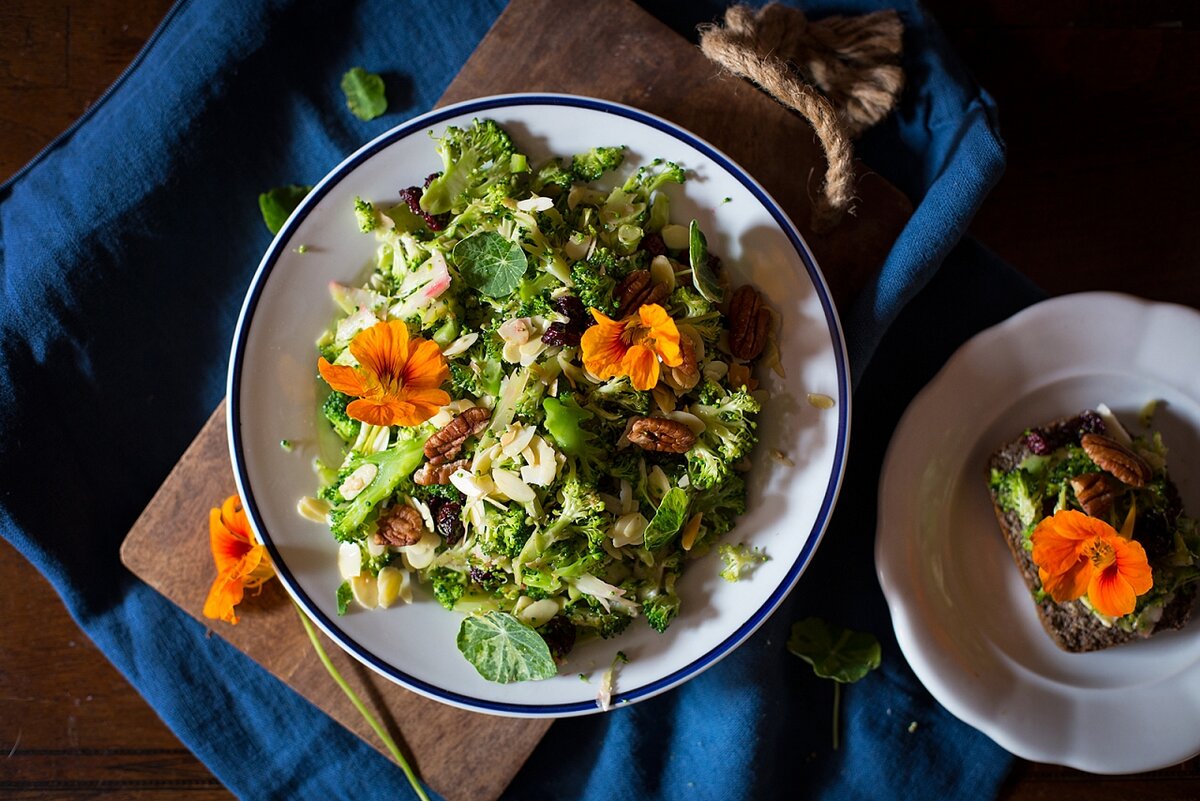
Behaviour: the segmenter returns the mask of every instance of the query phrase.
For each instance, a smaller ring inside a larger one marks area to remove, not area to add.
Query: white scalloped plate
[[[478,99],[429,113],[388,132],[347,159],[317,185],[285,225],[264,258],[247,295],[233,347],[228,388],[230,448],[240,489],[253,526],[270,550],[285,587],[318,624],[346,650],[378,672],[427,697],[477,711],[520,716],[563,716],[596,711],[597,676],[620,648],[632,659],[620,672],[614,703],[632,702],[663,692],[709,667],[753,633],[795,585],[821,538],[840,487],[848,441],[850,400],[844,339],[824,279],[795,227],[760,186],[718,150],[681,128],[637,109],[588,98],[558,95],[516,95]],[[692,175],[684,186],[671,188],[673,218],[698,219],[737,283],[753,281],[784,317],[781,342],[788,377],[765,376],[773,394],[760,420],[762,440],[750,478],[750,509],[729,537],[765,548],[772,558],[750,580],[735,585],[719,580],[715,554],[690,564],[680,582],[685,612],[660,636],[639,621],[617,640],[593,642],[576,649],[556,679],[502,686],[484,681],[456,649],[455,638],[462,617],[441,608],[426,591],[414,605],[336,616],[336,544],[326,528],[296,516],[297,499],[316,490],[309,464],[321,434],[314,340],[336,314],[327,290],[328,282],[359,283],[366,273],[377,243],[358,233],[352,212],[353,198],[386,199],[441,167],[428,133],[477,117],[491,117],[506,127],[535,163],[552,154],[569,155],[599,145],[626,144],[630,166],[661,157],[680,162]],[[804,401],[808,391],[830,395],[836,407],[821,412]],[[770,447],[791,454],[796,466],[787,468],[768,456]],[[279,449],[284,438],[299,444],[291,454]],[[592,673],[591,683],[579,681],[580,672]]]
[[[1168,464],[1190,513],[1200,513],[1200,313],[1193,309],[1108,293],[1081,293],[1041,302],[966,342],[908,407],[889,446],[880,484],[876,556],[878,576],[890,607],[899,644],[918,678],[947,709],[1019,757],[1106,774],[1141,772],[1175,764],[1200,752],[1200,624],[1101,652],[1074,655],[1060,650],[1042,628],[1026,588],[997,527],[984,479],[987,455],[1028,427],[1105,403],[1136,428],[1138,412],[1151,398],[1165,401],[1153,421],[1170,448]]]

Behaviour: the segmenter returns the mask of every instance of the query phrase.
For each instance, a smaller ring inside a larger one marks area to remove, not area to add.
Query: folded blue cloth
[[[390,762],[121,568],[117,552],[124,535],[223,393],[229,343],[244,290],[270,238],[257,214],[256,195],[272,185],[313,182],[361,143],[433,104],[502,8],[499,0],[405,4],[402,9],[380,0],[332,4],[277,0],[191,0],[177,4],[129,73],[66,134],[0,190],[0,466],[0,531],[53,582],[75,619],[188,746],[238,795],[254,798],[365,798],[404,795],[404,778]],[[875,281],[845,318],[857,382],[851,456],[840,508],[811,567],[791,599],[757,635],[720,664],[672,693],[606,715],[559,721],[510,789],[511,798],[984,798],[994,794],[1012,758],[938,706],[914,679],[897,648],[873,570],[874,498],[882,452],[904,405],[962,339],[1035,299],[1038,293],[962,233],[1003,166],[992,101],[964,74],[930,19],[913,0],[903,0],[908,86],[901,109],[862,141],[859,154],[913,197],[917,208]],[[844,691],[842,749],[829,748],[832,686],[783,649],[791,621],[812,614],[877,634],[884,643],[884,667]],[[384,73],[391,110],[368,124],[347,114],[337,81],[355,64]],[[647,7],[683,33],[720,15],[720,5],[657,1]],[[886,5],[878,0],[813,0],[808,14],[860,13]]]

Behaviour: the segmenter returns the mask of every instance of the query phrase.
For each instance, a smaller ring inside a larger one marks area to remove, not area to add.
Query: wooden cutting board
[[[755,176],[780,203],[805,234],[841,306],[845,304],[880,265],[912,209],[904,196],[867,168],[859,168],[859,213],[825,236],[815,238],[808,229],[810,181],[818,181],[825,164],[810,127],[746,83],[719,72],[693,45],[627,0],[575,4],[543,0],[513,0],[443,95],[440,105],[489,94],[523,91],[550,91],[590,95],[634,105],[683,125],[723,150]],[[341,672],[408,750],[425,782],[450,801],[491,801],[499,796],[550,726],[550,721],[510,719],[465,712],[418,696],[369,671],[326,640],[326,646]],[[129,533],[122,547],[122,559],[130,570],[203,623],[202,606],[214,573],[207,543],[207,511],[235,490],[225,435],[225,405],[220,404]],[[275,581],[258,596],[243,601],[239,626],[215,625],[213,630],[381,752],[384,748],[318,662],[287,596]]]

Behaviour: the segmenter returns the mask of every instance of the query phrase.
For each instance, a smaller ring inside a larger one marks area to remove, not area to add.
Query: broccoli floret
[[[461,503],[464,499],[463,494],[451,484],[438,484],[422,485],[414,483],[408,492],[411,496],[427,503],[437,500],[457,502]]]
[[[547,397],[542,400],[542,407],[545,413],[544,426],[558,448],[570,461],[570,472],[590,477],[596,474],[606,452],[595,444],[595,436],[581,426],[594,417],[593,413],[580,407],[572,394],[568,392],[555,397]]]
[[[568,607],[564,615],[568,621],[575,625],[580,635],[592,635],[607,639],[620,635],[631,623],[632,617],[615,609],[607,612],[595,601],[588,596],[583,596],[580,600]]]
[[[722,543],[717,549],[724,565],[718,574],[728,582],[736,582],[748,575],[759,564],[768,560],[768,556],[759,548],[751,548],[743,544],[733,545]]]
[[[648,165],[640,167],[635,174],[628,179],[622,188],[624,192],[641,196],[643,200],[648,199],[651,194],[667,183],[683,184],[686,180],[686,171],[677,164],[661,159],[656,159]]]
[[[715,311],[712,304],[691,287],[680,285],[673,291],[668,300],[668,305],[674,316],[678,319],[693,317],[700,317],[708,315]]]
[[[527,168],[524,157],[516,153],[514,143],[506,132],[494,121],[475,119],[469,128],[447,127],[435,148],[443,162],[442,174],[431,182],[420,198],[420,208],[433,216],[455,210],[462,211],[472,200],[488,198],[494,199],[508,194],[515,168]]]
[[[1026,532],[1031,532],[1034,525],[1041,516],[1042,497],[1037,487],[1037,483],[1027,471],[1018,468],[1007,473],[993,469],[990,474],[990,487],[996,494],[997,502],[1002,510],[1016,514]]]
[[[463,595],[467,588],[467,577],[464,573],[444,567],[438,567],[430,570],[428,574],[434,596],[441,605],[448,610],[452,610],[457,602]]]
[[[362,423],[349,417],[346,410],[352,399],[349,395],[336,391],[332,391],[322,406],[322,412],[340,438],[348,444],[354,442],[360,432]]]
[[[597,180],[606,172],[613,170],[620,166],[624,158],[624,145],[615,147],[596,147],[585,153],[575,155],[572,160],[571,171],[577,181],[588,182]]]
[[[586,308],[593,308],[607,315],[613,314],[618,307],[613,295],[616,283],[607,273],[604,267],[604,259],[575,262],[571,269],[571,277],[575,293]]]
[[[455,398],[467,397],[476,398],[480,396],[479,377],[469,363],[464,363],[453,361],[448,361]]]
[[[648,592],[642,592],[642,611],[649,625],[658,632],[664,632],[680,610],[680,601],[675,586],[677,578],[682,568],[682,557],[680,551],[675,551],[658,565],[659,576]]]
[[[525,389],[514,406],[514,414],[517,419],[528,425],[539,425],[544,418],[545,413],[542,407],[542,402],[547,386],[539,380],[531,380],[526,385]]]
[[[532,183],[532,190],[537,194],[545,196],[555,196],[570,190],[574,177],[570,170],[564,168],[557,159],[553,159],[538,169]]]
[[[749,455],[757,441],[755,416],[761,409],[759,402],[743,388],[727,395],[714,405],[693,404],[689,410],[704,422],[705,429],[687,454],[690,481],[699,489],[708,489],[721,483],[729,476],[732,465]]]
[[[506,511],[493,509],[488,512],[484,531],[478,537],[477,542],[481,550],[488,555],[515,557],[520,553],[533,532],[523,508],[515,505]]]
[[[614,405],[634,415],[645,415],[649,413],[651,398],[651,392],[635,389],[627,378],[622,377],[610,380],[595,387],[591,394],[591,400],[606,405]]]
[[[711,380],[705,380],[699,391],[698,398],[700,403],[707,406],[713,406],[726,396],[726,390],[716,382]]]
[[[371,203],[356,196],[354,202],[354,209],[357,221],[360,229],[364,234],[375,230],[378,226],[378,217],[375,209]]]
[[[723,481],[702,492],[693,494],[691,512],[702,514],[701,534],[693,546],[694,551],[705,547],[706,543],[725,534],[732,529],[738,517],[745,513],[747,506],[746,488],[744,479],[738,473],[730,473]]]
[[[558,539],[561,532],[569,526],[582,533],[592,542],[604,537],[609,523],[603,513],[604,503],[596,489],[577,478],[569,478],[562,483],[559,493],[560,506],[557,511],[557,519],[546,529],[545,534],[548,544]]]

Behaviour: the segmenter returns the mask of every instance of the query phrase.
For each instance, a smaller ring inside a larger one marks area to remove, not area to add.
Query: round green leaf
[[[501,683],[546,679],[557,675],[557,667],[544,640],[536,631],[508,613],[493,611],[481,616],[468,616],[462,622],[457,639],[458,649],[486,680]]]
[[[690,222],[689,237],[689,259],[695,281],[695,286],[702,297],[713,303],[720,303],[723,296],[723,291],[717,278],[710,266],[709,254],[706,239],[695,219]]]
[[[812,665],[816,675],[843,683],[857,682],[881,664],[881,646],[873,635],[841,628],[819,618],[811,617],[793,624],[787,646],[789,651]]]
[[[468,285],[486,295],[495,298],[505,297],[517,290],[528,265],[526,254],[520,245],[495,232],[486,231],[475,234],[457,243],[452,252],[452,256],[462,278]]]
[[[361,67],[354,67],[343,75],[341,82],[341,89],[345,95],[348,108],[355,116],[364,121],[369,121],[383,114],[388,109],[384,82],[379,75],[368,72]]]

